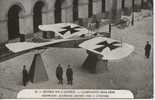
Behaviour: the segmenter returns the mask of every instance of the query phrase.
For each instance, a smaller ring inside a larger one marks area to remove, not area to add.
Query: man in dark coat
[[[147,44],[145,46],[145,54],[146,58],[149,58],[150,54],[151,46],[149,43],[149,41],[147,41]]]
[[[28,71],[26,70],[26,66],[24,64],[23,69],[23,85],[26,86],[28,81]]]
[[[63,84],[63,70],[60,64],[59,64],[56,69],[56,76],[59,81],[58,84]]]
[[[66,73],[68,84],[72,84],[71,85],[73,84],[72,80],[73,82],[73,71],[71,67],[70,66],[69,64],[68,67],[66,71]]]

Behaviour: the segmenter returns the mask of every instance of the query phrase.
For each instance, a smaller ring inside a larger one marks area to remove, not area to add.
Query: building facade
[[[132,7],[132,2],[133,0],[0,0],[0,42],[4,42],[17,38],[22,34],[32,34],[38,31],[39,31],[38,26],[38,25],[43,24],[51,24],[63,22],[74,22],[78,20],[79,18],[86,19],[98,14],[106,14],[106,18],[120,17],[122,9],[127,9],[130,11]],[[134,0],[135,1],[135,5],[141,6],[141,1],[143,0]]]

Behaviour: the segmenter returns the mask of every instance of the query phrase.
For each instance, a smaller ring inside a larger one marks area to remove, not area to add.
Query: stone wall
[[[55,1],[57,0],[0,0],[0,42],[4,42],[8,41],[8,12],[10,8],[14,5],[18,5],[21,9],[20,13],[19,14],[19,33],[22,34],[30,34],[34,33],[33,22],[33,13],[34,5],[39,1],[43,2],[44,5],[42,9],[42,24],[51,24],[55,23]],[[102,17],[103,14],[104,16],[104,18],[111,18],[115,17],[116,18],[120,18],[121,14],[121,0],[105,0],[105,13],[102,13],[102,0],[93,0],[93,15],[98,15]],[[61,15],[62,22],[73,22],[73,0],[63,0],[61,7]],[[78,0],[78,17],[81,19],[88,19],[88,0]],[[131,9],[132,4],[132,0],[125,0],[125,7],[129,9]],[[136,7],[139,7],[141,3],[141,0],[135,0],[135,3]]]

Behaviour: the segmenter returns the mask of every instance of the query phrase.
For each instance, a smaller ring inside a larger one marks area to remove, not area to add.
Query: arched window
[[[17,38],[20,36],[19,25],[19,14],[22,9],[21,7],[17,5],[14,5],[9,9],[8,14],[8,24],[7,22],[8,26],[8,38],[9,40]]]
[[[141,7],[143,10],[144,6],[144,0],[141,0]]]
[[[88,17],[92,17],[93,13],[93,0],[89,0],[88,5]]]
[[[78,0],[73,0],[73,21],[79,20],[78,19]]]
[[[106,4],[105,6],[106,1],[104,0],[102,0],[102,12],[105,12],[105,10]]]
[[[61,16],[61,10],[62,0],[56,0],[55,5],[55,23],[60,23],[62,21]]]
[[[34,5],[33,12],[33,25],[34,33],[39,31],[39,30],[38,26],[42,24],[42,9],[44,5],[44,2],[40,1],[39,1]]]
[[[122,9],[126,8],[125,7],[125,0],[122,0]]]
[[[114,19],[117,17],[117,8],[118,4],[117,6],[118,2],[117,0],[113,0],[112,5],[112,13],[111,11],[112,15],[111,18]]]

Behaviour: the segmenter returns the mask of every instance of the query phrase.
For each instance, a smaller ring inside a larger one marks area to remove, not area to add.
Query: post
[[[133,27],[134,23],[134,0],[132,0],[132,17],[131,24]]]
[[[111,38],[111,24],[109,24],[109,32]]]

